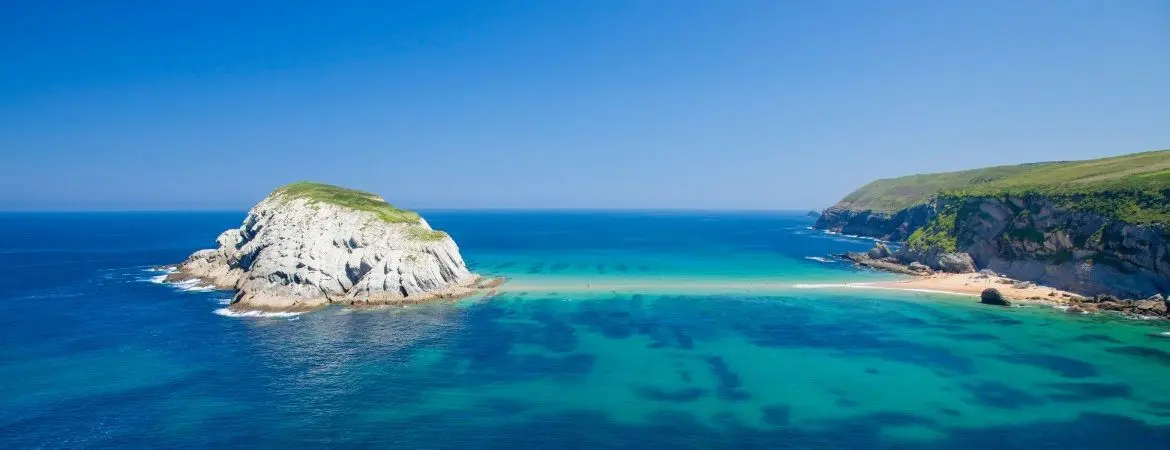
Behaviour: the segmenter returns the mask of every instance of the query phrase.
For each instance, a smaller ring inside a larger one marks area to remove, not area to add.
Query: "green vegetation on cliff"
[[[420,226],[421,227],[411,227],[409,231],[411,237],[418,240],[430,241],[435,240],[440,240],[445,238],[449,235],[443,231],[427,229]]]
[[[936,217],[925,226],[914,231],[907,239],[907,245],[912,249],[922,251],[933,249],[939,249],[946,252],[955,252],[958,246],[955,230],[958,213],[953,206],[940,211]]]
[[[394,223],[420,224],[420,216],[415,212],[399,209],[389,204],[379,196],[372,193],[315,182],[296,182],[280,187],[273,195],[282,195],[288,198],[303,198],[311,202],[321,202],[361,211],[372,212],[384,221]]]
[[[1002,198],[1012,196],[1042,195],[1050,198],[1057,204],[1070,209],[1088,211],[1132,223],[1170,223],[1170,149],[1091,160],[1036,163],[1011,166],[1001,166],[955,172],[917,175],[874,181],[846,196],[837,206],[852,210],[868,210],[890,213],[928,202],[936,196],[956,198],[981,197]]]

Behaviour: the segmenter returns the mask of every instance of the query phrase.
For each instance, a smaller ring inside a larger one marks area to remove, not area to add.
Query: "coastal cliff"
[[[1033,194],[996,197],[974,196],[940,196],[932,205],[936,213],[932,221],[911,235],[905,247],[910,252],[941,251],[969,255],[977,268],[985,268],[1012,277],[1087,295],[1110,294],[1130,298],[1142,298],[1170,291],[1170,241],[1165,224],[1130,221],[1089,209],[1066,197]],[[1170,197],[1164,197],[1159,201],[1168,202]]]
[[[1157,151],[1096,160],[1030,164],[879,180],[857,190],[818,218],[816,228],[907,243],[894,256],[903,263],[918,262],[933,269],[954,272],[988,269],[1004,275],[1086,295],[1109,294],[1138,299],[1170,291],[1170,156],[1170,151]]]
[[[825,210],[819,217],[815,224],[814,228],[850,235],[873,237],[887,241],[905,241],[912,232],[926,224],[934,211],[927,205],[918,205],[891,213],[882,211],[850,209],[848,206],[836,205]]]
[[[294,183],[278,189],[250,210],[240,227],[223,232],[216,240],[217,248],[198,251],[176,266],[167,279],[174,281],[196,279],[221,289],[235,291],[230,309],[238,310],[284,311],[307,310],[333,303],[353,305],[388,304],[465,296],[475,291],[479,277],[469,272],[454,241],[445,233],[434,230],[416,213],[394,208],[377,195],[318,183]]]

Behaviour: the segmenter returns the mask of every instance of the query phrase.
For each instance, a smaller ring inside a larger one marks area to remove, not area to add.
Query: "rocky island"
[[[1015,279],[1075,293],[1089,300],[1127,298],[1158,302],[1170,288],[1170,158],[1170,149],[1092,160],[1037,163],[876,180],[851,193],[820,216],[813,228],[903,243],[897,252],[882,248],[845,256],[856,263],[879,269],[918,275],[934,272],[969,273],[984,270]],[[1161,306],[1143,309],[1166,310]]]
[[[235,291],[230,308],[239,311],[303,311],[331,304],[360,305],[393,304],[443,298],[458,298],[499,282],[482,279],[468,270],[454,241],[446,233],[432,229],[417,213],[396,208],[375,194],[318,183],[302,182],[282,186],[252,208],[239,228],[227,230],[216,239],[217,248],[198,251],[173,268],[168,281],[198,280],[221,289]]]

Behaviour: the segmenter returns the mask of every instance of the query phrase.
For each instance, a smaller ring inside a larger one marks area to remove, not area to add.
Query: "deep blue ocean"
[[[1002,308],[979,305],[968,296],[832,287],[847,282],[894,279],[889,275],[860,271],[827,257],[836,252],[867,249],[873,242],[809,230],[812,218],[786,213],[424,211],[431,225],[452,234],[473,271],[511,278],[497,297],[370,310],[331,308],[293,316],[231,317],[217,314],[230,293],[158,283],[153,266],[178,262],[197,249],[212,247],[219,231],[238,226],[245,213],[0,213],[0,448],[216,447],[573,448],[745,448],[1170,449],[1170,341],[1167,322],[1068,314],[1051,307]]]

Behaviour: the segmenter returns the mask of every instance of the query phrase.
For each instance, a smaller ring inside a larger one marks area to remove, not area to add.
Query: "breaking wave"
[[[227,308],[220,308],[213,311],[215,314],[227,317],[256,318],[270,318],[293,317],[303,314],[303,312],[273,312],[251,311],[234,311]]]

